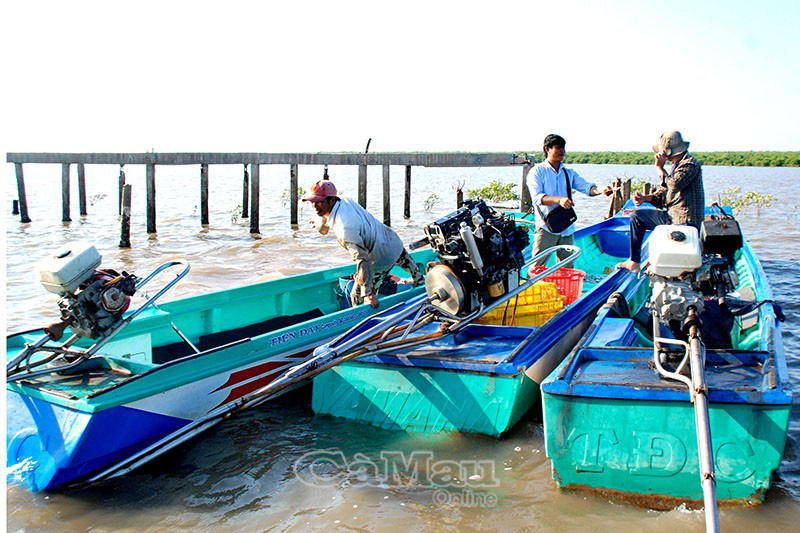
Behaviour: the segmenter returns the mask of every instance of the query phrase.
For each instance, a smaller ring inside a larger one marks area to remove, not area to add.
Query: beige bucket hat
[[[653,151],[656,152],[664,151],[667,156],[671,156],[675,154],[679,154],[687,151],[690,143],[682,139],[682,134],[678,131],[670,131],[662,134],[659,143],[653,146]]]

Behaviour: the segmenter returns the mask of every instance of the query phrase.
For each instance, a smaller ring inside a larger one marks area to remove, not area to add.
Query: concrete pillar
[[[259,203],[260,181],[260,168],[258,164],[251,164],[250,179],[250,233],[254,235],[260,235],[259,220]]]
[[[84,164],[80,163],[77,165],[78,179],[79,209],[80,216],[86,216],[87,214],[86,185],[85,187],[85,168]]]
[[[299,203],[298,194],[298,164],[290,164],[290,223],[293,227],[298,225],[298,201]]]
[[[359,165],[358,170],[358,202],[362,207],[366,208],[367,204],[367,165]]]
[[[201,226],[209,226],[209,173],[208,164],[202,162],[201,166],[200,195],[200,202]]]
[[[146,204],[147,226],[147,234],[154,234],[157,232],[156,225],[156,192],[155,169],[155,164],[149,162],[146,166]]]
[[[387,226],[391,226],[391,208],[390,185],[390,165],[383,165],[383,221]]]
[[[121,227],[119,248],[130,248],[130,220],[131,212],[132,190],[132,186],[126,183],[123,187],[123,192],[121,206]]]
[[[23,167],[21,163],[15,163],[15,171],[18,191],[19,207],[20,221],[23,223],[29,223],[31,221],[28,215],[28,211],[25,188],[23,171]]]
[[[70,211],[70,163],[62,164],[62,222],[71,222]]]

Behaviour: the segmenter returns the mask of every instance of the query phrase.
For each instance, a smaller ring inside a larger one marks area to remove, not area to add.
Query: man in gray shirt
[[[379,306],[378,293],[379,286],[392,268],[397,265],[409,272],[415,285],[423,283],[422,273],[405,248],[400,238],[391,228],[380,222],[360,205],[351,199],[338,197],[336,188],[333,183],[327,180],[321,180],[313,185],[309,193],[302,200],[311,202],[320,220],[319,230],[324,234],[332,230],[341,246],[347,250],[356,264],[355,284],[350,295],[351,301],[355,306],[365,301],[375,308]]]

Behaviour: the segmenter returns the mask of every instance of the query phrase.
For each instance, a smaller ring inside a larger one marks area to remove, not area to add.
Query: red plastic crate
[[[582,292],[584,280],[586,274],[584,271],[570,268],[562,268],[543,278],[543,281],[554,283],[557,287],[558,293],[566,298],[565,305],[572,303],[579,298]],[[530,271],[529,275],[534,275],[542,272],[546,270],[547,266],[535,266]]]

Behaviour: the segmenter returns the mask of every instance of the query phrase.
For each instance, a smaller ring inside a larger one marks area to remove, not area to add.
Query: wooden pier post
[[[532,167],[530,163],[523,164],[522,172],[520,202],[520,211],[523,213],[527,213],[531,212],[533,206],[529,188],[527,182],[527,177]]]
[[[618,178],[613,181],[612,187],[615,189],[611,196],[609,208],[606,218],[611,218],[618,212],[619,208],[621,195],[622,193],[620,189],[621,185],[621,180]]]
[[[623,184],[623,197],[622,206],[630,199],[631,195],[632,178],[628,178]]]
[[[147,234],[154,234],[157,232],[156,227],[156,192],[155,169],[155,163],[146,163],[146,201],[147,223]]]
[[[19,202],[17,199],[13,199],[15,200],[12,200],[12,215],[18,215],[19,213]]]
[[[298,164],[290,164],[290,222],[291,226],[296,227],[298,224],[298,204],[299,200],[298,195],[299,195],[298,186]]]
[[[391,208],[390,185],[390,165],[383,165],[383,221],[386,226],[391,226]]]
[[[19,207],[20,221],[23,223],[27,223],[31,222],[28,213],[23,171],[22,163],[15,163],[15,170],[18,192]]]
[[[260,181],[260,168],[259,164],[251,164],[250,189],[250,233],[253,235],[260,235],[259,222],[259,203]]]
[[[123,190],[121,206],[121,230],[119,248],[130,248],[130,220],[131,212],[132,190],[132,186],[128,184],[123,185]]]
[[[359,165],[358,170],[358,202],[362,207],[366,208],[367,204],[367,165]]]
[[[200,198],[200,202],[201,206],[200,210],[201,214],[201,226],[209,226],[209,171],[207,163],[201,163]]]
[[[71,222],[70,211],[70,164],[65,162],[62,166],[62,222]]]
[[[123,191],[126,184],[126,176],[123,168],[125,164],[120,164],[120,168],[118,182],[118,214],[121,215],[122,213]]]
[[[456,209],[458,209],[462,206],[464,202],[464,198],[463,187],[460,183],[456,188]]]
[[[248,218],[249,214],[249,209],[248,211],[249,203],[249,176],[248,171],[247,164],[244,164],[243,187],[242,213],[242,218]]]
[[[85,165],[81,163],[77,164],[78,182],[79,206],[79,212],[80,216],[87,216],[86,188],[85,183]]]
[[[406,165],[405,174],[405,185],[404,208],[404,218],[409,220],[410,216],[410,210],[411,188],[411,165]]]

